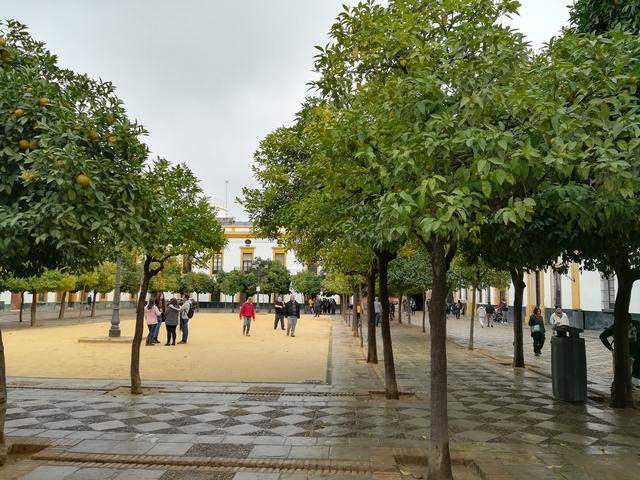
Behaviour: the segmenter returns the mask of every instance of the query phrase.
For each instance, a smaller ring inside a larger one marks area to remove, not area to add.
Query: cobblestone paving
[[[584,338],[587,360],[589,388],[608,396],[613,376],[612,355],[602,344],[599,339],[600,331],[587,330],[580,335]],[[492,328],[482,328],[476,320],[474,331],[474,347],[485,351],[497,356],[513,359],[513,324],[497,324]],[[523,328],[525,362],[527,366],[534,368],[550,376],[551,372],[551,355],[550,346],[551,332],[549,326],[541,357],[534,356],[532,340],[528,326]],[[453,316],[448,316],[448,335],[450,339],[461,345],[467,345],[469,337],[469,320],[463,317],[457,321]],[[422,319],[419,311],[415,318]],[[640,401],[640,389],[636,398]]]
[[[373,447],[426,448],[429,435],[429,393],[428,336],[413,328],[392,324],[394,352],[400,390],[416,394],[399,401],[389,401],[374,393],[383,389],[382,363],[374,367],[363,362],[363,350],[339,317],[333,318],[330,373],[332,385],[195,383],[157,382],[160,394],[136,397],[108,393],[116,384],[106,381],[11,379],[6,430],[10,437],[28,436],[66,439],[69,452],[142,455],[217,456],[231,458],[367,460]],[[584,404],[569,404],[552,399],[550,379],[530,370],[515,371],[487,356],[450,344],[448,349],[449,369],[449,422],[453,452],[466,452],[500,461],[514,479],[543,478],[569,479],[636,478],[640,462],[640,411],[618,411],[592,400]],[[197,473],[158,469],[129,470],[44,464],[23,478],[30,480],[83,478],[200,479],[368,478],[356,475],[202,472]],[[478,333],[479,346],[488,338],[506,343],[508,329],[493,328],[490,334]],[[450,334],[455,338],[456,332],[469,324],[450,322]]]

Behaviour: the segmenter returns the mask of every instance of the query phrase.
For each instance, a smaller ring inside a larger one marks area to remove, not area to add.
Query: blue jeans
[[[148,324],[149,333],[147,339],[147,343],[150,343],[153,339],[157,338],[157,332],[159,325],[159,324],[150,325]]]
[[[243,317],[243,335],[249,335],[250,328],[251,324],[252,317],[244,316]]]
[[[188,338],[188,323],[189,319],[187,318],[185,319],[181,318],[180,321],[180,329],[182,332],[182,337],[181,342],[182,342],[186,343]]]

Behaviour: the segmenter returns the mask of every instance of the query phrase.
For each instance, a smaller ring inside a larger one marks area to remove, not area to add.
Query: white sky
[[[246,217],[241,206],[234,203],[243,186],[255,186],[250,169],[252,158],[260,140],[271,130],[291,122],[307,91],[307,82],[313,78],[312,67],[315,45],[327,43],[327,33],[343,2],[352,6],[358,0],[54,0],[0,0],[0,17],[16,19],[28,25],[32,36],[46,43],[50,50],[58,55],[62,66],[113,82],[131,117],[138,119],[150,132],[147,142],[153,153],[174,162],[186,162],[199,178],[207,196],[221,200],[225,199],[225,180],[229,180],[228,199],[230,213],[240,220]],[[569,0],[521,0],[523,7],[512,25],[525,33],[534,48],[538,48],[567,23]]]

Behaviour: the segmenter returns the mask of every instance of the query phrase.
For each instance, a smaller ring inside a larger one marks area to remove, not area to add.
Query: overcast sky
[[[207,196],[225,201],[225,180],[229,180],[228,199],[230,213],[240,220],[246,217],[241,206],[234,203],[243,186],[254,186],[250,166],[259,141],[271,130],[290,123],[307,91],[306,83],[312,78],[313,45],[327,43],[327,33],[342,4],[357,4],[356,0],[56,0],[0,0],[0,15],[4,18],[14,18],[28,25],[33,36],[42,41],[57,55],[62,66],[113,82],[131,117],[138,119],[150,132],[147,142],[153,153],[174,162],[185,162],[195,171]],[[567,22],[569,0],[521,0],[523,7],[513,25],[525,33],[537,49]]]

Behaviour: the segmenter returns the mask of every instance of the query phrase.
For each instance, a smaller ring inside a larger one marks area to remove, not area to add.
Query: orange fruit
[[[30,142],[28,140],[22,139],[21,139],[18,144],[20,149],[23,150],[27,150],[29,147],[30,146]]]
[[[90,132],[89,130],[87,137],[92,141],[94,141],[98,139],[98,134],[96,131],[92,130]]]
[[[62,159],[58,159],[60,160],[56,160],[58,161],[56,162],[59,168],[64,168],[65,166],[65,161]]]
[[[109,114],[105,117],[106,122],[109,124],[113,124],[115,121],[115,117],[113,115]]]
[[[2,37],[0,37],[0,48],[4,47],[6,44],[6,42],[4,38]]]
[[[111,144],[115,144],[117,140],[117,137],[113,135],[110,135],[107,139],[107,143]]]
[[[77,176],[76,175],[75,182],[83,188],[87,188],[90,184],[90,177],[84,174],[81,174]]]
[[[17,109],[16,109],[14,113],[17,118],[19,118],[23,116],[25,112],[24,111],[23,109],[19,108]]]
[[[45,97],[40,97],[38,100],[38,104],[42,107],[44,107],[48,105],[49,101],[49,99]]]
[[[29,149],[33,151],[33,150],[37,149],[37,143],[35,142],[31,142],[29,145]]]

